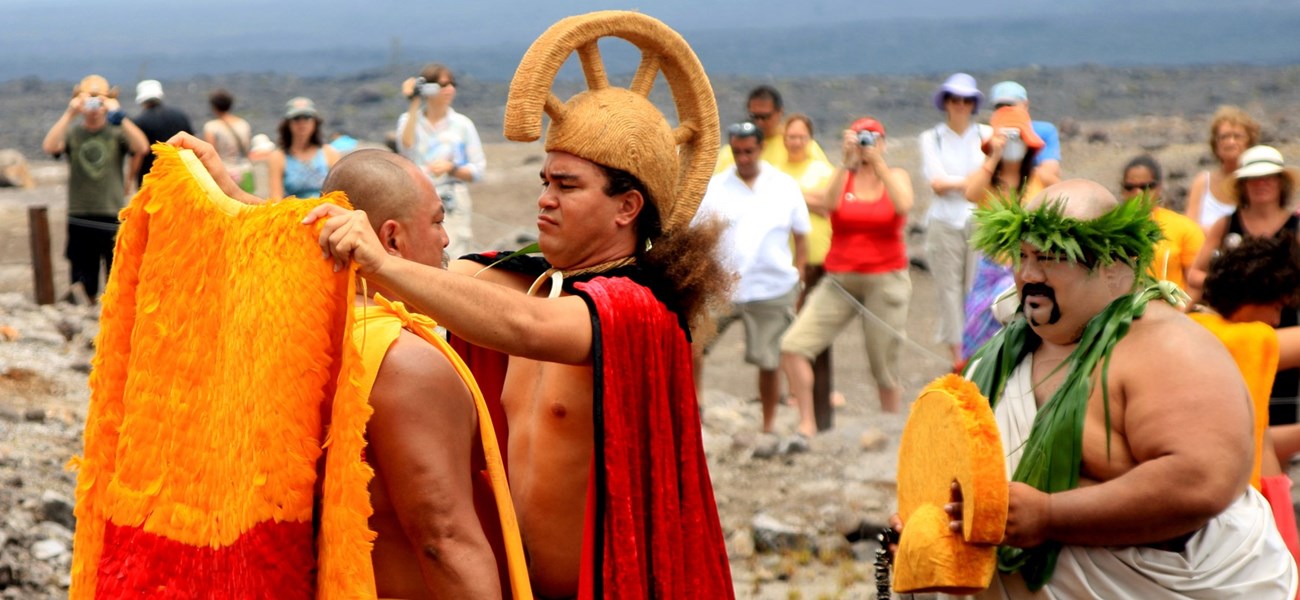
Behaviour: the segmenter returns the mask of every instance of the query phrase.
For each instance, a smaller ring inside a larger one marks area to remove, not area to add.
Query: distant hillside
[[[1215,9],[1180,10],[1164,4],[1105,2],[1113,9],[1066,16],[1042,16],[1041,6],[1032,17],[1006,8],[1011,2],[994,3],[987,18],[924,18],[887,18],[840,10],[840,2],[810,0],[806,17],[778,27],[756,17],[686,20],[674,1],[678,26],[712,75],[746,75],[781,78],[812,75],[935,73],[958,70],[985,71],[1030,65],[1179,66],[1213,64],[1283,65],[1300,63],[1300,4],[1290,2]],[[508,80],[529,42],[549,21],[517,19],[500,28],[512,37],[491,30],[456,31],[446,24],[430,25],[425,36],[398,35],[359,18],[354,32],[346,35],[319,34],[306,30],[293,34],[261,33],[285,7],[267,5],[268,17],[239,28],[227,25],[206,28],[171,26],[140,36],[116,36],[90,47],[63,37],[86,25],[59,26],[50,18],[36,22],[34,30],[8,29],[0,42],[0,81],[30,76],[70,81],[88,72],[99,72],[116,81],[188,78],[198,74],[283,73],[299,77],[329,77],[438,59],[483,82]],[[635,67],[633,52],[610,49],[608,61],[611,72],[630,71]]]
[[[1077,67],[1037,67],[973,72],[984,91],[1001,79],[1016,79],[1029,89],[1034,117],[1058,122],[1064,135],[1106,135],[1106,131],[1082,128],[1133,117],[1175,117],[1194,125],[1187,129],[1159,136],[1179,142],[1201,141],[1205,120],[1220,103],[1240,104],[1263,123],[1267,140],[1300,140],[1300,97],[1300,67],[1227,66],[1167,68],[1143,67],[1113,68],[1094,66]],[[208,117],[206,94],[215,87],[226,87],[236,96],[236,112],[250,120],[255,131],[273,134],[287,98],[302,94],[314,98],[324,115],[327,131],[344,131],[361,138],[380,141],[392,133],[398,115],[406,108],[397,86],[415,67],[398,67],[329,78],[305,78],[274,74],[243,74],[164,79],[168,103],[187,111],[198,125]],[[780,78],[717,74],[711,76],[723,124],[745,119],[744,96],[757,83],[774,83],[785,95],[788,110],[809,113],[818,127],[817,136],[823,145],[835,143],[835,132],[853,117],[869,113],[882,119],[894,138],[910,138],[940,118],[929,98],[942,75],[893,75],[811,76]],[[40,141],[66,105],[70,83],[29,78],[0,83],[0,148],[16,147],[31,157],[40,156]],[[506,81],[484,81],[468,75],[460,79],[455,108],[473,118],[484,141],[501,141],[501,124],[508,87]],[[650,98],[671,116],[672,108],[666,85],[658,84]],[[579,81],[563,81],[555,93],[564,99],[581,89]],[[978,116],[987,120],[987,109]]]

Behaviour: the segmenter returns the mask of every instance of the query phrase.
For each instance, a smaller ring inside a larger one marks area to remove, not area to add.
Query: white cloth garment
[[[1217,600],[1226,598],[1291,600],[1296,597],[1297,569],[1276,528],[1268,503],[1256,490],[1248,487],[1244,495],[1190,537],[1182,553],[1146,547],[1107,547],[1063,546],[1052,579],[1038,592],[1029,592],[1020,574],[996,574],[989,589],[975,596],[979,599],[1133,599],[1150,600],[1192,598]],[[1019,462],[1037,411],[1031,380],[1032,354],[1015,369],[994,412],[1007,454],[1007,473],[1013,473]]]

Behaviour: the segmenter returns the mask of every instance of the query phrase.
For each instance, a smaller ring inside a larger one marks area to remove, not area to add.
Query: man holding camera
[[[397,150],[418,165],[433,182],[446,210],[446,229],[450,237],[449,256],[457,257],[464,253],[473,237],[471,225],[472,203],[467,183],[481,180],[486,170],[486,160],[475,125],[469,118],[455,111],[451,106],[456,94],[456,85],[453,73],[444,65],[434,63],[423,67],[420,76],[404,80],[401,91],[409,101],[408,111],[398,118],[396,137]]]
[[[111,268],[115,236],[118,225],[118,212],[125,206],[126,184],[124,170],[128,153],[139,155],[148,152],[148,142],[142,131],[126,117],[117,98],[118,88],[110,88],[106,79],[98,75],[89,75],[76,85],[65,111],[45,136],[42,149],[56,157],[66,154],[69,164],[67,244],[65,254],[70,262],[71,284],[81,283],[87,295],[93,301],[99,293],[100,266],[102,261],[106,278]]]
[[[761,158],[765,143],[763,131],[753,123],[743,122],[728,127],[729,147],[735,160],[734,166],[713,176],[696,217],[697,221],[716,215],[728,225],[721,246],[727,268],[738,277],[730,313],[719,318],[719,333],[738,319],[745,327],[745,361],[759,368],[758,385],[763,414],[763,433],[773,435],[775,414],[780,394],[779,374],[781,337],[794,319],[795,304],[802,287],[802,276],[807,257],[806,237],[811,227],[804,196],[797,182]],[[756,455],[772,455],[778,446],[774,437],[770,437],[754,451]],[[787,451],[808,450],[805,438],[797,437],[786,442]],[[702,384],[703,359],[697,359],[695,372],[697,388]],[[792,257],[790,239],[792,235],[794,240]]]

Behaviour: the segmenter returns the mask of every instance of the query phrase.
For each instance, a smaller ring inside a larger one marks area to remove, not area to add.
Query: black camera
[[[441,84],[428,82],[424,77],[417,77],[415,80],[412,93],[408,98],[413,98],[417,96],[429,97],[437,95],[441,89]]]
[[[864,130],[857,133],[858,144],[863,147],[871,147],[875,146],[878,140],[879,136],[876,131]]]

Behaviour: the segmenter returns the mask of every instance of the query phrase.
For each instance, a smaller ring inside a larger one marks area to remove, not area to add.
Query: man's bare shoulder
[[[381,365],[371,392],[371,403],[375,410],[417,410],[423,414],[434,414],[450,417],[458,415],[474,416],[472,399],[467,386],[446,356],[431,344],[413,333],[404,330],[399,337],[390,347]]]
[[[1215,381],[1226,377],[1225,385],[1235,385],[1236,365],[1228,351],[1211,332],[1168,304],[1157,300],[1151,302],[1143,316],[1133,322],[1129,333],[1116,346],[1116,364],[1125,364],[1127,370],[1145,378],[1157,379],[1167,376],[1181,380]]]

